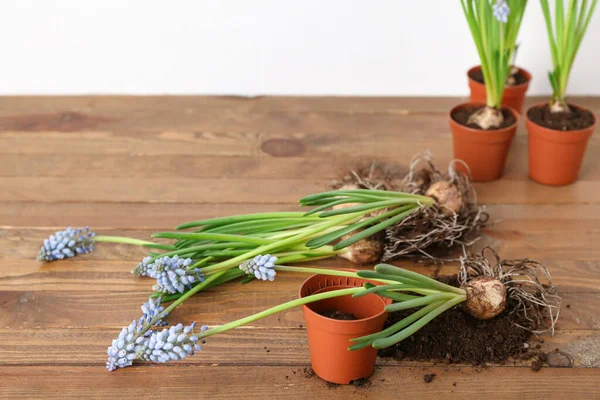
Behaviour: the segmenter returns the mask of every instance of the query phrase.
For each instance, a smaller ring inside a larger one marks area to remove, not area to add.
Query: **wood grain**
[[[0,388],[0,395],[9,398],[37,398],[76,399],[93,397],[112,399],[116,397],[130,398],[194,396],[215,399],[230,399],[233,393],[249,398],[274,399],[304,399],[308,397],[318,399],[376,398],[387,399],[397,398],[399,392],[403,396],[422,399],[463,399],[467,397],[482,397],[488,399],[521,399],[525,398],[564,399],[598,399],[597,371],[589,369],[543,369],[537,373],[525,368],[506,367],[490,369],[467,367],[387,367],[376,370],[371,380],[373,385],[363,388],[351,386],[330,387],[317,377],[305,378],[302,368],[287,366],[209,366],[171,365],[154,367],[134,368],[109,374],[95,367],[81,366],[63,366],[59,368],[44,366],[0,368],[0,374],[4,383]],[[429,384],[424,384],[423,375],[436,373],[435,379]]]
[[[353,386],[329,388],[318,377],[306,378],[303,369],[310,364],[301,309],[291,310],[210,339],[198,356],[170,365],[135,367],[109,374],[103,369],[106,348],[121,327],[139,316],[139,307],[151,291],[151,280],[133,277],[129,272],[145,254],[144,248],[101,243],[91,255],[42,265],[34,260],[43,238],[68,225],[93,227],[98,233],[148,238],[153,231],[170,230],[182,221],[253,212],[298,210],[297,198],[323,189],[355,166],[375,159],[395,163],[401,173],[416,153],[431,150],[440,169],[452,159],[447,110],[463,99],[451,98],[255,97],[136,97],[122,96],[0,97],[0,338],[0,398],[89,398],[190,396],[205,398],[396,398],[402,396],[427,399],[479,397],[494,398],[600,398],[600,318],[596,312],[600,299],[600,252],[595,244],[600,240],[600,166],[595,161],[600,153],[600,139],[595,135],[591,138],[578,183],[558,188],[536,184],[527,178],[527,138],[523,120],[511,148],[504,177],[498,181],[476,185],[479,202],[486,204],[493,221],[473,250],[492,244],[505,258],[531,257],[548,265],[564,301],[555,337],[543,336],[542,350],[562,349],[573,356],[577,368],[530,370],[529,361],[517,360],[486,368],[381,359],[367,389]],[[231,283],[195,296],[170,315],[169,320],[217,325],[295,298],[303,274],[281,273],[275,286],[256,281],[248,285]],[[405,259],[394,263],[426,275],[457,273],[458,263],[453,261],[440,266]],[[584,97],[571,100],[599,113],[600,99]],[[314,263],[314,267],[352,267],[346,260],[334,259]],[[432,384],[422,382],[425,373],[437,373]]]

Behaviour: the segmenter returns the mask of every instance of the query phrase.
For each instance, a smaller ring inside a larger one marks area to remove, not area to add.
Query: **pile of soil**
[[[331,309],[327,310],[319,311],[318,314],[328,318],[339,320],[355,320],[359,319],[353,314],[347,313],[341,311]]]
[[[451,116],[455,121],[464,126],[475,129],[482,130],[479,126],[473,123],[468,124],[467,122],[471,115],[483,107],[477,106],[465,106],[460,108],[453,112]],[[504,108],[501,111],[504,119],[503,123],[498,127],[488,129],[490,130],[495,130],[502,129],[514,124],[516,120],[512,113],[508,109]]]
[[[569,103],[571,111],[570,113],[552,113],[548,104],[536,107],[532,107],[528,112],[527,115],[530,120],[538,125],[551,129],[566,131],[578,130],[587,128],[593,125],[595,121],[594,116],[590,111],[582,109]]]
[[[437,360],[447,363],[460,362],[476,365],[488,362],[503,362],[512,357],[520,356],[527,350],[524,346],[532,336],[531,332],[516,326],[515,322],[523,326],[529,326],[528,320],[521,320],[505,311],[499,316],[487,321],[478,320],[457,308],[453,308],[440,315],[416,333],[396,345],[380,351],[380,356],[422,360]],[[400,312],[390,313],[385,325],[387,327],[401,320],[415,311],[415,309]],[[441,277],[437,279],[457,287],[456,276],[451,277]],[[511,307],[509,299],[507,310]]]
[[[482,84],[485,84],[483,75],[482,70],[477,70],[469,73],[469,77],[474,80]],[[515,79],[515,83],[508,86],[514,86],[528,82],[527,81],[527,79],[524,74],[522,74],[520,70],[516,74],[512,75]]]

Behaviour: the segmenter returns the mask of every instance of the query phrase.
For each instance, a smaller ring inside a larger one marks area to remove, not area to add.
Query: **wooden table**
[[[329,181],[360,159],[380,158],[406,165],[414,154],[429,149],[436,157],[437,166],[446,166],[452,151],[447,119],[448,110],[462,99],[437,98],[99,97],[0,97],[0,394],[7,398],[150,398],[187,395],[191,398],[405,398],[463,398],[468,395],[489,398],[600,398],[600,175],[598,134],[592,137],[578,183],[558,188],[539,185],[527,179],[526,133],[522,123],[512,148],[503,180],[476,185],[480,199],[498,223],[485,230],[485,241],[494,245],[505,258],[531,257],[548,265],[568,307],[564,307],[555,337],[546,339],[543,349],[559,348],[574,356],[576,368],[531,370],[526,362],[485,367],[381,360],[368,388],[346,387],[329,388],[321,379],[305,377],[303,369],[310,364],[301,310],[296,309],[211,339],[202,352],[180,364],[140,366],[110,373],[105,370],[106,349],[121,327],[139,316],[139,307],[150,294],[152,282],[129,274],[145,252],[137,248],[101,243],[92,254],[45,265],[34,261],[43,239],[58,229],[88,225],[99,233],[147,238],[152,231],[167,230],[186,220],[241,213],[297,209],[293,203],[302,196],[325,189]],[[193,298],[171,315],[169,320],[216,325],[294,298],[303,276],[281,274],[275,283],[229,284]],[[582,98],[575,101],[600,113],[600,99]],[[402,261],[407,268],[430,274],[435,268]],[[427,385],[422,379],[425,373],[437,373],[435,380]],[[456,265],[445,265],[440,273],[456,272]],[[348,266],[344,261],[336,260],[319,265]]]

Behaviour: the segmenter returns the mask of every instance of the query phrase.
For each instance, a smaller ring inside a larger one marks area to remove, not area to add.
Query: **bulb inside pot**
[[[504,311],[506,304],[507,291],[505,285],[500,281],[494,278],[487,276],[480,276],[470,280],[460,287],[467,292],[467,298],[463,305],[464,310],[477,319],[487,320],[495,317]]]
[[[432,183],[426,192],[426,195],[435,199],[441,210],[444,215],[450,216],[454,214],[460,214],[464,206],[464,202],[462,194],[454,183],[444,180],[443,180]]]
[[[501,110],[494,107],[485,106],[473,113],[469,118],[467,122],[469,124],[475,124],[484,130],[500,127],[504,120]]]

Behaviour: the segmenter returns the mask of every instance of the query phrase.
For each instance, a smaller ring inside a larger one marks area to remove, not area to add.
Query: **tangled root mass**
[[[424,207],[401,222],[385,230],[384,248],[382,260],[387,261],[408,256],[426,257],[438,261],[449,261],[438,256],[439,249],[450,249],[457,245],[470,246],[480,237],[480,229],[487,224],[489,217],[484,208],[477,205],[476,195],[468,174],[459,173],[455,168],[461,161],[456,160],[451,162],[446,174],[436,168],[429,152],[413,158],[408,172],[402,179],[403,173],[394,165],[374,162],[367,166],[354,170],[341,181],[334,184],[334,189],[352,183],[360,188],[402,191],[415,194],[427,195],[430,188],[440,182],[445,182],[444,186],[452,186],[457,190],[462,203],[460,207],[442,207],[438,206]]]
[[[549,331],[554,332],[554,328],[560,313],[560,308],[562,300],[552,282],[551,276],[547,268],[539,262],[530,259],[502,260],[492,248],[486,246],[480,254],[470,255],[462,257],[458,280],[461,285],[480,277],[490,277],[501,282],[507,288],[507,311],[514,314],[529,322],[529,326],[518,326],[537,334]],[[539,279],[545,279],[545,284]]]

